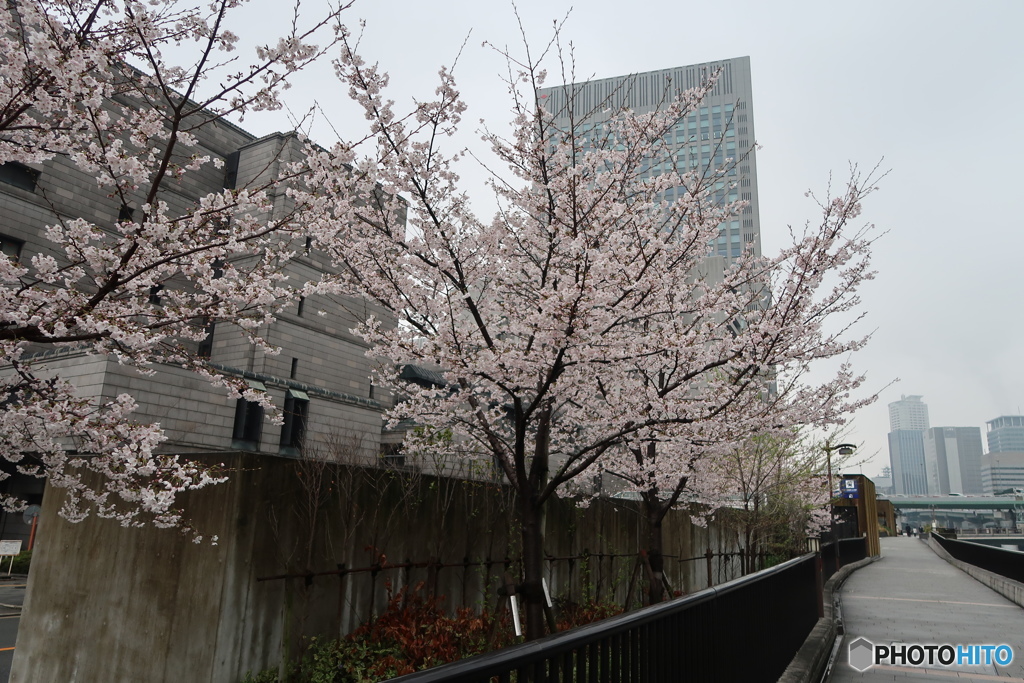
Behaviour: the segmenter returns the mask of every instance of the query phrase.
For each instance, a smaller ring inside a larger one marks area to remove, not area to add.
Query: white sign
[[[22,540],[0,540],[0,556],[12,556],[17,555],[21,552]]]

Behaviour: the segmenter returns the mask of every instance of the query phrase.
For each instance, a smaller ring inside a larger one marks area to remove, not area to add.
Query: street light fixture
[[[857,446],[853,444],[844,443],[831,446],[824,446],[827,459],[827,473],[829,485],[829,497],[830,529],[833,545],[834,543],[835,567],[837,572],[840,567],[840,556],[838,539],[836,535],[835,525],[834,508],[833,502],[834,496],[831,461],[831,454],[834,450],[843,456],[850,456],[856,451]]]

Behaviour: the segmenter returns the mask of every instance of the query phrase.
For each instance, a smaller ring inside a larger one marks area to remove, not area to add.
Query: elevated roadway
[[[1024,496],[969,496],[947,495],[945,496],[888,496],[883,498],[890,501],[895,508],[902,510],[1007,510],[1019,509],[1024,512]]]

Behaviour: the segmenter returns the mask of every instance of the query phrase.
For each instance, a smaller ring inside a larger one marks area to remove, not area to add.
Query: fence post
[[[346,563],[341,563],[337,565],[339,579],[338,594],[338,612],[337,616],[339,633],[343,633],[344,603],[344,596],[345,580],[347,572],[347,567]]]
[[[708,587],[713,587],[713,575],[712,562],[714,554],[709,546],[705,554],[706,560],[707,575]]]
[[[439,566],[440,563],[438,559],[434,557],[429,557],[427,563],[427,580],[429,595],[432,598],[436,597],[437,593]]]
[[[822,557],[820,551],[815,554],[814,566],[815,574],[815,584],[818,618],[824,618],[823,571]]]

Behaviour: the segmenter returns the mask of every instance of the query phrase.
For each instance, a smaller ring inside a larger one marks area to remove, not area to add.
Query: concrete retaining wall
[[[968,563],[954,558],[933,538],[929,537],[927,543],[936,554],[952,565],[960,569],[983,584],[999,593],[1016,604],[1024,606],[1024,584],[1018,582]]]
[[[73,525],[57,517],[61,492],[52,488],[46,495],[13,666],[11,682],[175,681],[233,683],[249,672],[278,665],[308,635],[336,636],[347,632],[387,605],[389,581],[395,589],[423,581],[450,605],[493,606],[505,559],[518,554],[508,488],[491,483],[423,477],[397,471],[332,465],[318,473],[307,461],[234,453],[227,460],[230,482],[189,496],[186,508],[195,524],[207,534],[220,536],[218,545],[196,544],[174,530],[122,528],[112,521],[93,518]],[[547,553],[555,558],[602,552],[607,556],[549,563],[548,581],[557,600],[624,599],[635,566],[641,521],[633,501],[598,501],[585,510],[556,499],[547,516]],[[736,550],[736,532],[695,527],[682,512],[666,519],[666,554],[685,558]],[[348,569],[432,558],[446,564],[491,559],[492,567],[393,570],[262,581],[275,575],[335,571],[342,562]],[[690,592],[707,587],[706,562],[666,561],[672,588]],[[739,560],[714,564],[716,584],[739,575]]]

